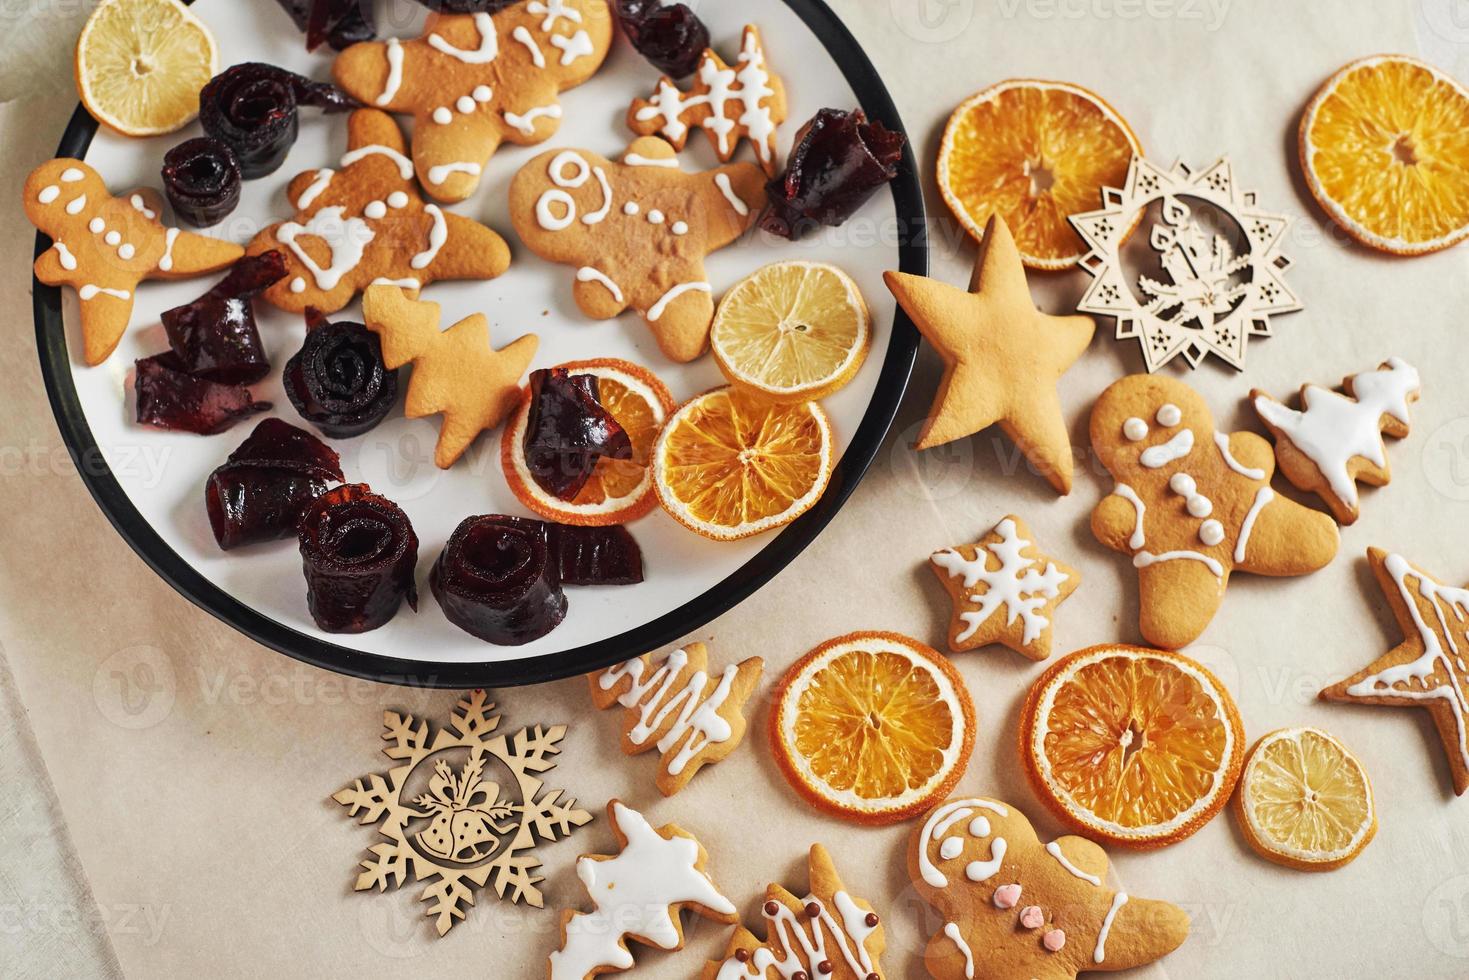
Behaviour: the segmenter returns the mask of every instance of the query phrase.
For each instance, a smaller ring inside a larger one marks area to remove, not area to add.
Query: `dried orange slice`
[[[923,812],[949,794],[968,764],[975,736],[975,710],[962,679],[947,659],[926,645],[900,634],[885,632],[855,632],[826,641],[793,665],[778,683],[769,730],[777,763],[792,786],[815,807],[860,823],[885,825]]]
[[[1360,762],[1332,735],[1310,726],[1276,730],[1259,739],[1246,758],[1234,807],[1246,839],[1257,852],[1271,861],[1302,870],[1331,870],[1351,862],[1373,838],[1377,827],[1371,784]]]
[[[1093,839],[1135,848],[1153,848],[1175,843],[1193,834],[1224,806],[1238,778],[1243,754],[1243,727],[1234,701],[1218,679],[1199,663],[1172,652],[1117,645],[1095,646],[1066,656],[1046,671],[1030,690],[1021,715],[1020,742],[1022,760],[1035,791],[1062,820]]]
[[[90,16],[77,43],[74,69],[81,101],[96,119],[126,136],[148,136],[176,131],[197,117],[200,91],[218,71],[218,52],[215,40],[205,25],[176,0],[103,0]]]
[[[1333,75],[1312,98],[1303,115],[1298,136],[1301,163],[1310,191],[1329,216],[1354,238],[1367,246],[1402,255],[1418,255],[1446,248],[1469,234],[1469,90],[1435,67],[1406,56],[1383,55],[1352,62]]]
[[[628,434],[634,451],[631,460],[600,459],[587,482],[572,500],[562,500],[545,491],[529,472],[524,455],[524,434],[529,415],[529,388],[523,389],[522,400],[501,434],[501,462],[508,485],[522,504],[543,517],[561,523],[598,526],[624,523],[645,515],[657,502],[649,464],[657,435],[676,404],[665,385],[647,369],[625,360],[603,358],[573,361],[558,366],[573,374],[592,374],[597,380],[599,401]]]
[[[1123,187],[1133,154],[1142,155],[1141,144],[1124,119],[1098,95],[1070,83],[1017,79],[997,83],[964,101],[951,115],[942,138],[937,163],[937,182],[946,202],[962,225],[978,240],[991,214],[998,212],[1011,229],[1025,266],[1048,271],[1073,267],[1087,249],[1067,220],[1070,215],[1099,208],[1104,187]]]
[[[711,348],[718,366],[729,380],[778,401],[814,400],[832,394],[851,380],[865,359],[872,342],[868,309],[854,281],[843,270],[826,263],[791,260],[766,265],[728,290],[720,301],[711,329]]]
[[[676,520],[704,536],[720,540],[734,540],[785,525],[813,506],[829,482],[834,454],[832,433],[827,416],[814,401],[789,404],[770,401],[731,386],[712,390],[689,401],[670,418],[660,434],[653,453],[653,480],[661,504]]]

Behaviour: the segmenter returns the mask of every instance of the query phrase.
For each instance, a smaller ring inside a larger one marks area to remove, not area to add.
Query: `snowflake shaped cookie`
[[[593,818],[558,790],[544,790],[539,774],[552,768],[567,726],[537,726],[508,735],[494,733],[500,722],[483,690],[475,690],[457,704],[447,727],[432,732],[429,723],[390,711],[384,713],[383,753],[398,764],[385,775],[370,774],[332,796],[363,824],[376,823],[386,841],[372,846],[354,885],[355,890],[397,888],[408,880],[437,879],[422,892],[439,935],[444,935],[474,901],[472,887],[490,884],[500,897],[542,908],[543,899],[534,870],[542,861],[527,852],[537,841],[556,841]]]
[[[1196,173],[1181,163],[1166,171],[1142,157],[1133,156],[1124,188],[1104,188],[1102,208],[1068,218],[1090,249],[1078,264],[1094,278],[1077,307],[1078,311],[1115,317],[1117,339],[1138,338],[1149,373],[1181,355],[1194,368],[1210,353],[1243,371],[1248,337],[1271,335],[1271,315],[1300,310],[1303,306],[1282,278],[1291,261],[1279,249],[1290,219],[1257,209],[1255,192],[1238,190],[1227,157]],[[1149,244],[1157,257],[1159,276],[1139,275],[1134,290],[1121,254],[1129,235],[1156,202],[1160,219],[1147,230]],[[1237,253],[1228,234],[1207,228],[1211,217],[1224,217],[1244,239],[1245,248]]]
[[[1071,595],[1080,583],[1079,572],[1044,555],[1034,543],[1030,530],[1019,517],[1011,514],[1000,521],[989,535],[973,544],[938,551],[930,557],[930,566],[952,598],[953,608],[949,631],[949,649],[959,653],[999,642],[1033,660],[1043,660],[1051,653],[1052,621],[1055,607]]]

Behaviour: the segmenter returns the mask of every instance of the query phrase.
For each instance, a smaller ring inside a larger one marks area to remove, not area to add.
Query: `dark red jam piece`
[[[905,136],[888,130],[878,121],[868,122],[860,109],[849,112],[828,108],[822,109],[798,131],[785,173],[767,183],[769,206],[759,220],[763,230],[793,240],[821,225],[837,226],[843,223],[883,185],[895,178],[905,142]]]
[[[563,585],[629,585],[643,581],[643,562],[640,548],[629,531],[621,526],[592,527],[556,524],[549,524],[551,539],[556,552],[560,578]]]
[[[223,384],[196,377],[187,372],[177,355],[171,351],[135,361],[136,416],[137,422],[162,428],[208,435],[224,431],[243,418],[272,408],[269,402],[257,402],[247,387],[237,384]]]
[[[241,167],[230,147],[222,141],[211,137],[196,137],[171,148],[164,157],[161,174],[163,186],[175,211],[183,222],[199,227],[216,225],[233,211],[239,203],[242,181]]]
[[[627,433],[600,402],[596,377],[586,374],[569,374],[565,367],[533,371],[529,378],[529,408],[523,443],[528,470],[537,483],[550,494],[564,500],[573,499],[586,483],[600,458],[632,459],[632,446]]]
[[[430,587],[449,621],[482,640],[499,645],[520,645],[545,635],[561,623],[568,605],[561,587],[558,564],[550,544],[547,525],[537,520],[501,515],[467,517],[454,531],[430,573]]]
[[[205,132],[231,146],[245,179],[255,179],[272,173],[282,164],[298,133],[298,105],[316,106],[330,113],[357,108],[357,103],[331,84],[314,82],[300,75],[264,63],[243,63],[230,68],[213,78],[200,93],[200,120]]]
[[[278,4],[288,13],[298,30],[309,34],[313,7],[326,6],[325,29],[325,40],[335,50],[340,51],[355,43],[371,40],[375,37],[375,29],[373,25],[371,0],[324,0],[292,0],[277,0]],[[307,50],[315,50],[321,42],[320,37],[313,43],[308,35]]]
[[[418,541],[406,514],[393,502],[372,492],[365,484],[348,484],[331,490],[315,498],[307,506],[299,525],[299,541],[307,587],[307,600],[313,618],[322,630],[334,633],[358,633],[376,629],[392,619],[405,597],[412,608],[418,608],[415,581]]]
[[[200,379],[228,384],[248,384],[265,378],[270,368],[255,322],[252,299],[263,290],[284,277],[286,270],[284,255],[277,250],[240,258],[221,281],[193,302],[164,312],[161,318],[173,351],[185,371]]]
[[[293,536],[303,512],[310,501],[344,479],[337,454],[311,434],[274,417],[261,421],[250,435],[208,478],[205,489],[206,512],[218,545],[225,550],[249,544]]]
[[[286,394],[300,415],[328,437],[349,438],[370,430],[382,420],[395,404],[398,388],[398,372],[386,369],[378,336],[358,322],[319,323],[309,329],[303,347],[286,364],[283,375]]]
[[[708,29],[688,5],[681,3],[664,5],[658,0],[614,0],[614,8],[619,23],[634,48],[659,70],[676,79],[685,77],[695,70],[710,42]]]

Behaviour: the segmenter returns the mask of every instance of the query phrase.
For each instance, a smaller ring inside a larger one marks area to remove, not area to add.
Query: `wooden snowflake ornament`
[[[446,727],[433,732],[429,723],[390,711],[384,713],[383,753],[398,764],[384,774],[368,774],[332,796],[363,824],[377,823],[385,841],[372,846],[353,887],[357,890],[402,886],[406,880],[436,879],[422,893],[439,935],[443,936],[474,902],[473,888],[490,884],[499,897],[541,908],[544,900],[537,884],[543,877],[532,872],[543,862],[528,852],[536,842],[560,840],[593,818],[558,790],[544,790],[540,774],[553,768],[566,725],[522,729],[510,736],[493,734],[500,723],[484,691],[476,689],[459,702]]]
[[[1290,219],[1256,208],[1256,193],[1237,189],[1229,160],[1224,157],[1198,173],[1179,163],[1166,171],[1140,156],[1133,156],[1124,188],[1104,188],[1102,208],[1068,218],[1090,249],[1078,264],[1094,278],[1077,307],[1078,311],[1115,317],[1117,339],[1138,338],[1148,372],[1153,372],[1180,355],[1194,368],[1210,353],[1243,371],[1248,337],[1271,335],[1271,315],[1299,311],[1303,306],[1281,277],[1291,262],[1279,249]],[[1140,275],[1134,288],[1120,253],[1130,234],[1156,202],[1160,219],[1147,230],[1149,244],[1157,256],[1162,278]],[[1237,255],[1228,234],[1210,227],[1213,218],[1225,217],[1244,238],[1246,249]]]

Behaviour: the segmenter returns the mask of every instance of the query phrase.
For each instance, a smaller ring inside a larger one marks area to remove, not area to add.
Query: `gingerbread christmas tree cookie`
[[[952,598],[953,610],[949,630],[949,649],[959,653],[999,642],[1033,660],[1042,660],[1050,655],[1054,609],[1080,585],[1080,573],[1040,552],[1027,525],[1018,516],[1010,515],[1001,520],[990,533],[976,543],[942,550],[930,556],[930,567]]]
[[[360,43],[338,56],[333,73],[338,85],[368,105],[413,116],[413,166],[428,193],[439,201],[458,202],[472,195],[485,165],[502,141],[524,145],[542,142],[555,133],[563,113],[557,95],[588,80],[600,67],[611,43],[612,27],[609,5],[601,0],[531,0],[502,6],[496,13],[436,14],[429,17],[421,38]]]
[[[1056,389],[1060,376],[1082,355],[1096,327],[1088,316],[1049,316],[1034,308],[1020,255],[1007,224],[997,216],[990,216],[968,292],[930,278],[891,271],[884,273],[886,284],[924,337],[936,348],[945,365],[944,375],[916,447],[921,450],[954,441],[997,423],[1060,494],[1070,493],[1074,468],[1070,441]]]
[[[31,223],[54,243],[34,261],[34,273],[41,282],[53,286],[66,285],[78,290],[84,359],[90,365],[99,364],[111,354],[128,326],[138,283],[150,279],[182,279],[217,271],[230,265],[244,253],[239,245],[167,227],[158,219],[162,209],[160,196],[152,190],[139,190],[122,197],[112,197],[98,172],[81,160],[61,157],[42,164],[29,174],[23,190],[24,210]]]
[[[763,669],[763,660],[757,656],[726,666],[716,675],[709,672],[707,647],[697,641],[657,657],[649,653],[588,676],[593,702],[600,710],[619,704],[624,710],[622,747],[629,756],[656,748],[661,756],[657,785],[664,796],[672,795],[688,783],[703,765],[725,759],[741,742],[747,729],[742,707],[758,685]]]

